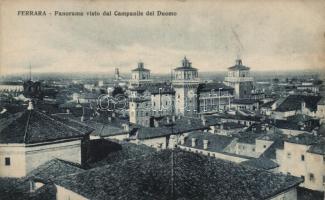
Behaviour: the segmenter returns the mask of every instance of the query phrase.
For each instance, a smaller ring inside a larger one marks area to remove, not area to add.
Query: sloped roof
[[[304,102],[306,103],[306,107],[310,109],[311,111],[315,111],[317,108],[317,104],[320,100],[321,98],[320,96],[294,95],[289,95],[276,109],[276,111],[282,112],[289,111],[300,110],[302,102]]]
[[[242,61],[243,60],[240,59],[236,60],[236,64],[235,65],[228,68],[228,70],[232,71],[241,70],[249,70],[250,68],[246,66],[242,65]]]
[[[308,150],[308,152],[317,154],[321,155],[325,155],[325,141],[321,142],[322,143],[312,145]]]
[[[215,92],[219,92],[219,87],[220,89],[220,91],[232,91],[235,89],[233,88],[225,85],[225,84],[217,82],[213,82],[209,83],[200,83],[198,87],[198,93],[203,92],[211,92],[213,89]]]
[[[94,130],[91,128],[76,122],[64,120],[50,116],[35,109],[33,110],[27,110],[15,114],[6,119],[0,119],[0,143],[26,143],[26,144],[43,142],[52,141],[63,139],[73,139],[80,138]]]
[[[259,157],[261,158],[255,158],[245,161],[240,164],[253,167],[260,169],[267,170],[273,169],[279,167],[279,165],[275,162],[269,159],[264,157]]]
[[[209,127],[206,123],[206,125],[203,124],[201,119],[197,118],[183,117],[179,119],[175,119],[174,123],[171,119],[169,124],[168,122],[167,124],[166,117],[160,117],[159,119],[157,118],[159,126],[157,127],[140,127],[138,130],[138,139],[146,139],[160,137],[167,136],[173,134],[179,134],[188,132],[192,131],[203,130],[210,128]]]
[[[79,173],[85,171],[78,163],[75,163],[59,159],[53,159],[39,166],[38,167],[27,174],[26,178],[35,178],[45,180],[52,180],[52,179],[57,177],[75,173]]]
[[[173,164],[174,168],[174,199],[239,199],[266,199],[272,197],[299,185],[302,181],[302,179],[288,175],[276,174],[263,170],[253,168],[217,159],[210,159],[204,156],[186,152],[175,150],[173,154],[174,160]],[[171,199],[171,155],[171,151],[165,150],[143,157],[137,159],[124,161],[102,167],[98,167],[81,173],[60,177],[54,180],[56,184],[75,192],[87,198],[95,200],[100,199]]]
[[[196,143],[195,148],[202,149],[203,149],[203,140],[208,140],[208,146],[207,150],[215,152],[221,152],[235,139],[232,137],[214,134],[209,133],[205,132],[196,131],[189,134],[187,138],[186,137],[184,146],[192,147],[192,138],[194,138],[196,139]]]

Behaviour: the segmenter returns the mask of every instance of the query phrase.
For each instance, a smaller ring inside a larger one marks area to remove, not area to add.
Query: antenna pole
[[[32,80],[31,69],[31,63],[29,63],[29,80]]]

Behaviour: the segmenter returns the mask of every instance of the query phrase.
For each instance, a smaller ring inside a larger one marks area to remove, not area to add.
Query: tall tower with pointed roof
[[[198,75],[198,71],[196,68],[192,67],[192,63],[185,57],[182,61],[182,66],[178,67],[174,69],[173,81],[172,82],[175,92],[175,114],[178,115],[184,115],[189,116],[197,114],[198,110],[197,109],[198,102],[197,104],[197,90],[199,83]]]
[[[234,95],[235,99],[249,99],[251,95],[251,91],[253,90],[253,77],[250,77],[250,68],[242,64],[242,60],[237,58],[235,66],[234,64],[234,66],[228,68],[228,75],[225,79],[224,83],[226,85],[234,88]]]

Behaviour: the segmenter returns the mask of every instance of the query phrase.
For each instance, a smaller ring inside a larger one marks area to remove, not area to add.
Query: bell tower
[[[192,116],[197,114],[198,110],[197,106],[198,106],[197,90],[199,83],[198,75],[198,71],[196,68],[192,67],[192,63],[185,57],[182,61],[182,65],[181,66],[174,69],[173,81],[172,82],[175,92],[175,114],[178,115]]]

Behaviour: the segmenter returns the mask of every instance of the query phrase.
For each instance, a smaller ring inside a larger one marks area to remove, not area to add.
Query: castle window
[[[315,179],[314,174],[312,173],[309,174],[309,179],[310,181],[314,181]]]
[[[6,166],[10,166],[11,165],[11,161],[9,157],[6,157],[5,160],[5,164]]]
[[[301,161],[304,161],[305,160],[305,156],[303,155],[301,155]]]

